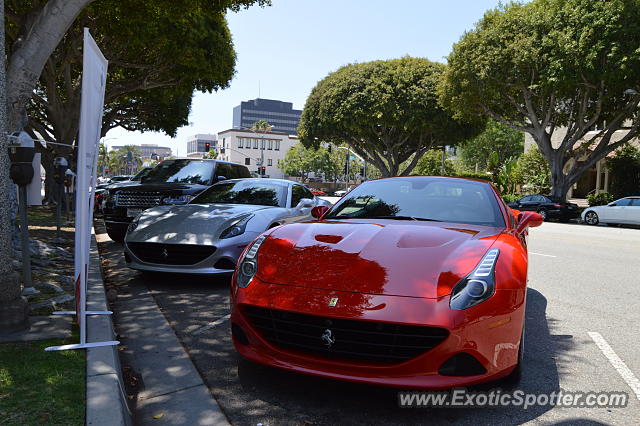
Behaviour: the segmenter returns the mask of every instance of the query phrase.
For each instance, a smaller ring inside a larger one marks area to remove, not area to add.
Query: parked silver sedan
[[[329,202],[316,198],[306,186],[288,180],[255,178],[228,180],[217,183],[201,193],[188,204],[179,206],[171,205],[154,207],[144,211],[131,222],[125,238],[124,255],[128,267],[144,271],[170,272],[194,274],[220,274],[233,272],[236,262],[244,247],[265,230],[282,224],[312,219],[311,212],[313,207],[323,205],[330,206]]]

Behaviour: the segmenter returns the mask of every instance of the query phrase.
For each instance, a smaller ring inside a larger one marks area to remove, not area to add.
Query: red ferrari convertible
[[[524,333],[528,255],[526,238],[527,228],[540,225],[543,219],[536,213],[510,210],[489,183],[459,178],[429,177],[398,177],[365,182],[350,192],[329,210],[325,207],[315,207],[313,222],[289,224],[269,230],[251,243],[240,257],[231,288],[233,342],[238,352],[249,360],[292,371],[350,381],[422,389],[442,389],[519,376]]]

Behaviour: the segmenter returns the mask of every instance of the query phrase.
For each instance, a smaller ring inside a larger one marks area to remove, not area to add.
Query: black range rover
[[[122,242],[126,234],[127,228],[132,219],[145,209],[163,204],[185,204],[206,188],[220,180],[242,178],[250,178],[251,175],[247,167],[239,164],[215,160],[191,159],[164,160],[145,176],[139,184],[111,189],[104,202],[104,220],[107,232],[111,239],[118,242]]]

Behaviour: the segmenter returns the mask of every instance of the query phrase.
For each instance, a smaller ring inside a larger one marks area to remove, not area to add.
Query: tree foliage
[[[517,157],[524,152],[524,136],[522,132],[515,130],[505,124],[489,119],[484,131],[476,137],[465,141],[460,144],[459,149],[460,156],[465,166],[469,169],[488,170],[491,156],[495,154],[497,157],[497,167],[501,165],[508,159],[512,157]]]
[[[432,176],[442,176],[442,150],[429,150],[421,157],[412,173],[413,175]],[[455,169],[452,161],[447,158],[445,159],[444,176],[451,176],[455,175]]]
[[[438,105],[436,88],[446,66],[420,58],[404,57],[400,59],[375,61],[364,63],[346,65],[328,75],[315,86],[305,104],[298,130],[302,143],[307,147],[318,146],[320,141],[348,144],[356,153],[378,168],[384,176],[407,175],[412,171],[420,158],[430,147],[444,144],[451,145],[476,133],[477,126],[463,125]],[[409,163],[401,170],[401,164],[410,159]]]
[[[563,197],[580,175],[599,160],[637,135],[640,124],[638,109],[640,98],[640,53],[637,42],[640,32],[640,2],[633,0],[534,0],[526,4],[511,3],[487,12],[472,31],[467,32],[454,47],[448,61],[449,65],[440,92],[443,104],[459,117],[488,116],[517,130],[531,134],[551,168],[553,195]],[[552,143],[553,135],[558,142]]]
[[[102,135],[112,128],[120,126],[128,130],[149,131],[161,131],[174,137],[178,128],[187,124],[193,91],[211,92],[227,86],[234,73],[235,55],[225,16],[228,7],[236,8],[264,1],[248,0],[213,1],[209,0],[181,0],[169,2],[165,0],[101,0],[90,5],[78,17],[48,60],[30,101],[28,132],[43,139],[68,144],[69,148],[55,144],[43,149],[43,164],[49,173],[53,157],[60,155],[67,156],[78,132],[81,86],[83,28],[88,27],[109,62]],[[7,2],[10,17],[7,34],[9,44],[17,45],[36,3],[11,0]]]
[[[513,173],[513,179],[514,183],[521,185],[523,193],[545,193],[549,191],[550,187],[550,175],[549,166],[545,158],[537,147],[533,147],[517,159]]]
[[[203,155],[203,158],[208,159],[216,159],[218,155],[218,153],[215,149],[211,148],[208,152]]]
[[[308,148],[299,143],[292,146],[287,152],[283,160],[280,160],[278,167],[282,169],[284,173],[288,175],[302,178],[302,182],[306,181],[311,173],[320,174],[330,173],[335,171],[328,151],[325,147],[313,148]]]

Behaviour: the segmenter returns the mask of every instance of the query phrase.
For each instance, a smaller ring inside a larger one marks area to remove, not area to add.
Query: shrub
[[[502,194],[502,197],[505,202],[505,203],[509,203],[518,201],[521,197],[520,195],[516,194]]]
[[[589,206],[594,206],[605,205],[613,201],[614,201],[614,197],[607,192],[602,192],[598,194],[588,194],[587,199]]]
[[[489,181],[492,181],[492,176],[488,174],[478,173],[468,173],[462,172],[464,173],[456,173],[455,175],[456,177],[460,177],[478,179]]]
[[[547,193],[550,188],[550,170],[545,158],[536,146],[535,146],[518,158],[514,173],[514,179],[516,183],[522,185],[522,189],[531,193]]]

